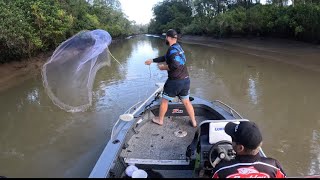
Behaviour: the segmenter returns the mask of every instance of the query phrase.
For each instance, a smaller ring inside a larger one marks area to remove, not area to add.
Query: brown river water
[[[148,97],[156,88],[155,83],[165,81],[167,74],[157,69],[156,63],[149,66],[144,65],[144,60],[165,54],[167,48],[162,39],[149,36],[139,36],[116,43],[110,45],[111,54],[118,59],[122,66],[112,59],[111,66],[102,67],[96,75],[93,91],[93,104],[87,111],[78,113],[68,113],[53,104],[44,90],[41,74],[36,74],[12,87],[0,92],[0,176],[17,177],[88,177],[103,149],[110,137],[112,127],[119,115],[138,101]],[[320,112],[319,108],[320,96],[320,72],[279,61],[269,60],[270,55],[262,56],[254,52],[249,53],[230,48],[213,47],[196,44],[181,43],[186,53],[188,67],[191,79],[191,94],[209,100],[220,100],[234,108],[245,118],[257,123],[262,131],[264,140],[263,149],[268,156],[278,159],[283,166],[288,176],[298,176],[320,174]],[[287,58],[282,55],[278,58]]]

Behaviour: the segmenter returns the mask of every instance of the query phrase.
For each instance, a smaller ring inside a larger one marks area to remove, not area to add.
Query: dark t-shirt
[[[184,52],[181,47],[177,42],[169,47],[165,56],[161,56],[157,58],[153,59],[153,62],[166,62],[169,68],[168,75],[168,79],[173,80],[180,79],[184,79],[189,77],[189,76],[186,64],[186,58]]]
[[[221,162],[214,168],[213,173],[213,178],[284,178],[287,176],[284,172],[282,167],[278,161],[272,158],[270,158],[262,157],[258,154],[254,156],[252,155],[246,155],[238,156],[234,159],[230,161],[223,161]]]

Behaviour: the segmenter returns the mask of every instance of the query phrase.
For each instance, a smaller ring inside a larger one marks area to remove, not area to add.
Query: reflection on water
[[[310,155],[311,153],[313,158],[311,159],[310,168],[309,168],[310,170],[308,174],[314,175],[312,174],[318,174],[320,171],[320,153],[319,155],[320,149],[320,135],[319,130],[313,130],[312,133],[312,137],[310,141],[311,146]]]
[[[257,84],[259,80],[258,75],[257,78],[253,78],[250,74],[249,81],[248,79],[249,85],[248,92],[250,96],[251,102],[256,105],[257,103],[258,105],[258,99],[257,99],[258,97],[256,88],[256,84]]]
[[[311,136],[311,132],[319,128],[319,118],[320,116],[317,103],[320,99],[319,86],[316,82],[320,80],[319,73],[305,70],[289,65],[282,63],[276,63],[267,59],[258,59],[245,54],[238,54],[227,51],[206,47],[191,45],[185,45],[192,57],[191,72],[193,79],[191,92],[209,99],[220,99],[233,107],[247,119],[257,122],[261,128],[264,136],[264,143],[263,148],[268,155],[278,159],[284,166],[288,175],[305,175],[309,173],[310,164],[314,159],[315,154],[310,152],[310,148],[313,150],[314,142],[310,143]],[[214,64],[211,64],[212,61],[210,57],[214,57]],[[320,172],[317,168],[316,173]],[[300,154],[306,154],[302,157]]]
[[[33,89],[29,94],[28,92],[27,99],[30,104],[31,103],[36,103],[40,104],[39,99],[38,88]]]
[[[9,177],[87,177],[107,142],[110,136],[111,129],[118,116],[138,101],[144,99],[156,89],[155,83],[166,81],[167,72],[159,71],[155,63],[150,66],[143,65],[145,60],[165,54],[167,48],[162,39],[150,36],[137,36],[112,44],[110,50],[113,56],[119,61],[120,65],[112,59],[110,67],[104,67],[97,72],[93,92],[93,104],[88,111],[80,113],[68,113],[55,106],[44,91],[40,74],[36,75],[31,79],[0,94],[0,174]],[[183,43],[182,46],[186,53],[188,66],[191,79],[191,94],[211,100],[219,99],[230,105],[248,119],[254,121],[259,125],[264,136],[263,148],[266,154],[279,160],[289,176],[295,176],[320,173],[320,146],[319,142],[320,116],[318,105],[320,98],[319,73],[305,70],[290,65],[236,52],[229,50]]]

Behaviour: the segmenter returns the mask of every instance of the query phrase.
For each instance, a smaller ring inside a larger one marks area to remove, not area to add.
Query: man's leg
[[[155,117],[153,118],[153,122],[159,124],[159,125],[163,125],[164,117],[167,111],[168,107],[168,103],[173,100],[175,95],[174,96],[175,90],[175,84],[171,83],[173,82],[169,80],[168,79],[164,85],[164,89],[163,91],[161,105],[160,103],[159,117]]]
[[[159,125],[163,125],[163,123],[164,117],[167,111],[168,107],[168,100],[164,98],[163,97],[160,105],[159,117],[155,117],[153,120],[153,122],[159,124]]]
[[[195,116],[194,109],[189,99],[183,98],[182,101],[190,117],[191,121],[193,127],[197,127],[197,123],[195,119]]]
[[[190,80],[189,78],[181,81],[182,82],[181,89],[179,96],[185,107],[187,111],[191,121],[193,127],[197,127],[197,123],[195,119],[195,114],[194,109],[192,105],[192,104],[189,99],[190,89]]]

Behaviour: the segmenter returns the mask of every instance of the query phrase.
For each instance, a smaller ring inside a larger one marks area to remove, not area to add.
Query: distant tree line
[[[183,34],[200,35],[207,35],[219,38],[221,37],[248,36],[280,37],[289,38],[310,42],[320,43],[320,0],[267,0],[266,4],[262,5],[259,0],[164,0],[154,6],[153,10],[154,16],[148,29],[148,33],[164,33],[168,28],[173,28]]]
[[[143,33],[147,31],[147,26],[136,25],[134,21],[129,21],[121,10],[121,5],[118,0],[0,0],[0,63],[6,62],[36,55],[37,53],[52,50],[65,40],[82,30],[104,29],[110,33],[113,38]]]

